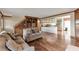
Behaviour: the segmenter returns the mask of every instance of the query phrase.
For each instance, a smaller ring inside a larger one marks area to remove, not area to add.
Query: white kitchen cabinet
[[[57,34],[57,27],[41,27],[41,31],[46,32],[53,33]]]

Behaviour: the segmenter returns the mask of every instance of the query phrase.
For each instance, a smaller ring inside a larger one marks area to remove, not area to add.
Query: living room
[[[0,41],[1,39],[0,47],[0,51],[69,51],[78,50],[79,52],[79,47],[78,40],[79,39],[75,39],[76,35],[75,34],[76,30],[75,29],[76,25],[75,24],[75,20],[78,20],[79,19],[78,15],[79,17],[79,9],[73,8],[0,8],[0,20],[1,18],[0,23]],[[69,25],[66,25],[69,23],[70,24],[70,27],[68,27]],[[77,29],[78,31],[78,27],[77,25]],[[76,37],[78,38],[78,36]]]

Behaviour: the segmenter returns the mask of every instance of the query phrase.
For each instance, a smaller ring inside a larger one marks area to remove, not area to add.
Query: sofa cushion
[[[8,35],[12,38],[10,39],[16,40],[16,38],[14,34],[12,33],[7,33],[7,35]]]
[[[6,43],[7,48],[11,50],[12,51],[19,51],[23,49],[23,47],[20,43],[20,45],[18,44],[13,40],[8,40]]]
[[[36,33],[36,32],[33,28],[32,31],[31,29],[32,33]]]
[[[5,37],[0,35],[0,51],[7,51],[9,50],[5,47],[6,39]]]
[[[21,36],[17,36],[15,41],[14,39],[15,42],[19,44],[23,44],[25,42]]]

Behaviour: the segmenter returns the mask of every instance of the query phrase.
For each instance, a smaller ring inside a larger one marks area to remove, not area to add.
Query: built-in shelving
[[[25,19],[19,23],[19,24],[15,26],[15,33],[19,33],[22,34],[23,33],[23,29],[31,28],[38,27],[38,19],[40,18],[35,17],[25,16]]]

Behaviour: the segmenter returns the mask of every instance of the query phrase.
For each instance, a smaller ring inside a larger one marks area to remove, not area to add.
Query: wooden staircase
[[[14,30],[15,28],[14,32],[19,34],[22,35],[23,33],[23,29],[35,27],[38,27],[38,19],[40,18],[36,17],[26,16],[24,17],[26,18],[19,23],[14,26]]]

